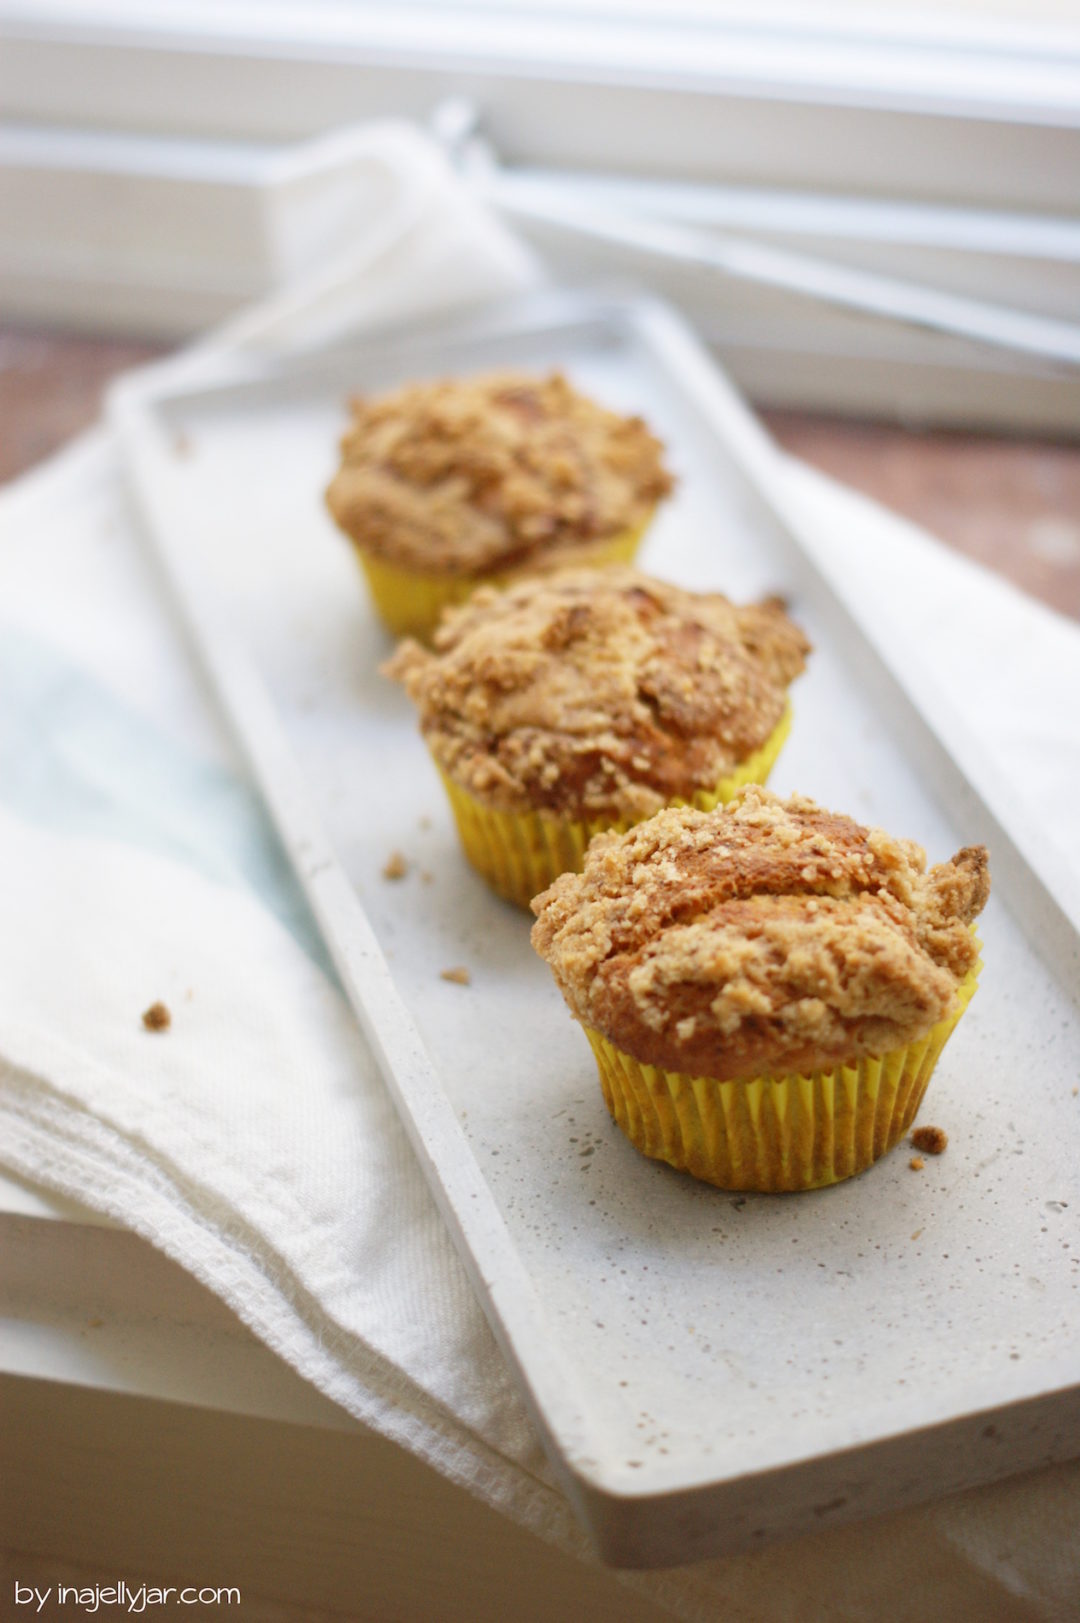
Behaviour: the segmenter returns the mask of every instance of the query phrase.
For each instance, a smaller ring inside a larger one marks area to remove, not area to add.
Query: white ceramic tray
[[[206,355],[145,374],[112,400],[131,474],[172,588],[271,808],[442,1209],[567,1490],[607,1560],[639,1567],[680,1562],[850,1520],[1080,1452],[1078,988],[1080,908],[968,745],[883,614],[860,628],[786,495],[775,450],[688,331],[663,305],[561,296],[451,332],[276,361]],[[923,1117],[949,1129],[949,1152],[915,1175],[903,1147],[855,1181],[804,1196],[732,1197],[639,1157],[608,1120],[586,1042],[529,944],[527,917],[496,900],[465,865],[409,704],[376,671],[390,644],[373,619],[351,551],[331,527],[322,503],[349,394],[412,377],[506,365],[565,367],[581,387],[620,408],[642,411],[667,441],[680,486],[651,533],[642,562],[659,574],[742,598],[779,590],[817,647],[794,696],[795,728],[772,781],[923,842],[934,861],[977,839],[990,844],[995,892],[981,924],[986,965],[979,992],[936,1073]],[[411,862],[407,879],[389,884],[380,870],[399,848]],[[439,978],[460,963],[472,973],[468,988]]]

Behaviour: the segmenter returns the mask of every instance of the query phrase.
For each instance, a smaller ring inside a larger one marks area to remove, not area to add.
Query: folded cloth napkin
[[[146,1237],[216,1292],[271,1348],[346,1409],[541,1534],[589,1558],[474,1299],[267,823],[188,658],[130,515],[112,443],[101,433],[0,498],[0,1159],[15,1172],[90,1205]],[[689,1569],[627,1578],[682,1618],[799,1619],[813,1593],[816,1620],[1070,1617],[1080,1570],[1073,1530],[1080,1501],[1080,1467],[1065,1466],[863,1526]],[[974,733],[1026,795],[1049,835],[1066,842],[1080,769],[1080,718],[1061,699],[1080,690],[1080,631],[871,505],[792,463],[786,470],[825,556],[844,567],[872,616],[883,602],[962,709]],[[232,324],[226,342],[322,336],[421,311],[433,288],[459,302],[524,286],[537,275],[530,257],[481,212],[422,138],[395,131],[385,150],[410,205],[319,280],[308,326],[304,293],[288,295]],[[168,1042],[144,1032],[139,1015],[155,999],[168,1004],[175,1024]]]

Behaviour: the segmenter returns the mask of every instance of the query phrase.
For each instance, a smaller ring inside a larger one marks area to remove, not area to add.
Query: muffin
[[[563,870],[580,868],[589,839],[601,829],[625,829],[669,805],[689,803],[706,809],[730,798],[742,783],[765,781],[789,729],[788,685],[802,669],[810,645],[775,600],[740,607],[719,594],[692,593],[622,566],[602,570],[569,570],[527,579],[502,592],[487,587],[444,617],[431,652],[412,640],[403,643],[383,671],[403,684],[419,710],[422,731],[443,778],[468,859],[501,896],[525,906]]]
[[[631,562],[657,504],[672,486],[659,443],[639,417],[623,417],[579,394],[559,372],[541,377],[503,372],[464,380],[412,384],[375,399],[354,401],[352,423],[341,443],[342,462],[325,495],[331,516],[355,545],[379,614],[393,633],[428,639],[444,606],[465,600],[478,584],[572,563]]]
[[[630,831],[594,839],[581,874],[564,874],[535,901],[532,939],[592,1044],[608,1109],[638,1150],[728,1190],[805,1190],[857,1174],[895,1145],[913,1122],[937,1059],[975,989],[980,949],[972,927],[990,892],[985,847],[964,847],[952,860],[929,868],[919,847],[797,797],[784,801],[761,787],[747,787],[724,809],[668,809]]]

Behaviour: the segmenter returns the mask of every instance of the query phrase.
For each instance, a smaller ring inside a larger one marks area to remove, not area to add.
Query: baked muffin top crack
[[[965,847],[950,861],[928,868],[922,848],[796,797],[785,801],[753,785],[715,813],[670,808],[626,833],[598,835],[589,846],[583,874],[566,873],[534,901],[533,945],[550,966],[574,1015],[639,1061],[681,1073],[722,1079],[814,1070],[883,1054],[920,1038],[955,1009],[956,989],[976,964],[978,947],[971,927],[990,895],[986,847]]]
[[[784,715],[788,684],[802,669],[810,644],[775,600],[740,607],[719,594],[692,593],[627,568],[568,570],[525,580],[504,592],[482,587],[463,607],[444,616],[431,651],[407,640],[382,669],[403,684],[419,709],[422,731],[439,765],[454,781],[491,807],[510,811],[535,810],[610,821],[634,821],[698,790],[709,790],[767,740]]]

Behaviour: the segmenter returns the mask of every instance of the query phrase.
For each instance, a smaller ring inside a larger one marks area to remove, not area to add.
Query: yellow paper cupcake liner
[[[632,820],[576,819],[545,812],[510,812],[489,808],[440,770],[467,859],[500,896],[525,908],[564,871],[581,871],[588,842],[600,831],[626,832]],[[706,811],[730,800],[740,787],[750,783],[765,783],[791,728],[790,704],[766,742],[712,790],[696,792],[691,801],[674,800],[673,805],[691,805]]]
[[[354,543],[376,610],[387,628],[397,636],[410,635],[429,642],[443,610],[466,600],[481,585],[506,586],[532,572],[528,567],[508,572],[472,575],[425,572],[392,565]],[[566,562],[594,568],[633,562],[651,518],[651,514],[640,525],[594,545],[580,547],[566,557]]]
[[[897,1144],[913,1123],[936,1063],[976,989],[980,960],[958,986],[956,1011],[932,1027],[924,1038],[881,1056],[829,1070],[723,1081],[671,1072],[639,1063],[596,1031],[584,1027],[596,1058],[605,1101],[616,1123],[641,1152],[725,1189],[767,1192],[801,1191],[832,1184],[861,1172]]]

